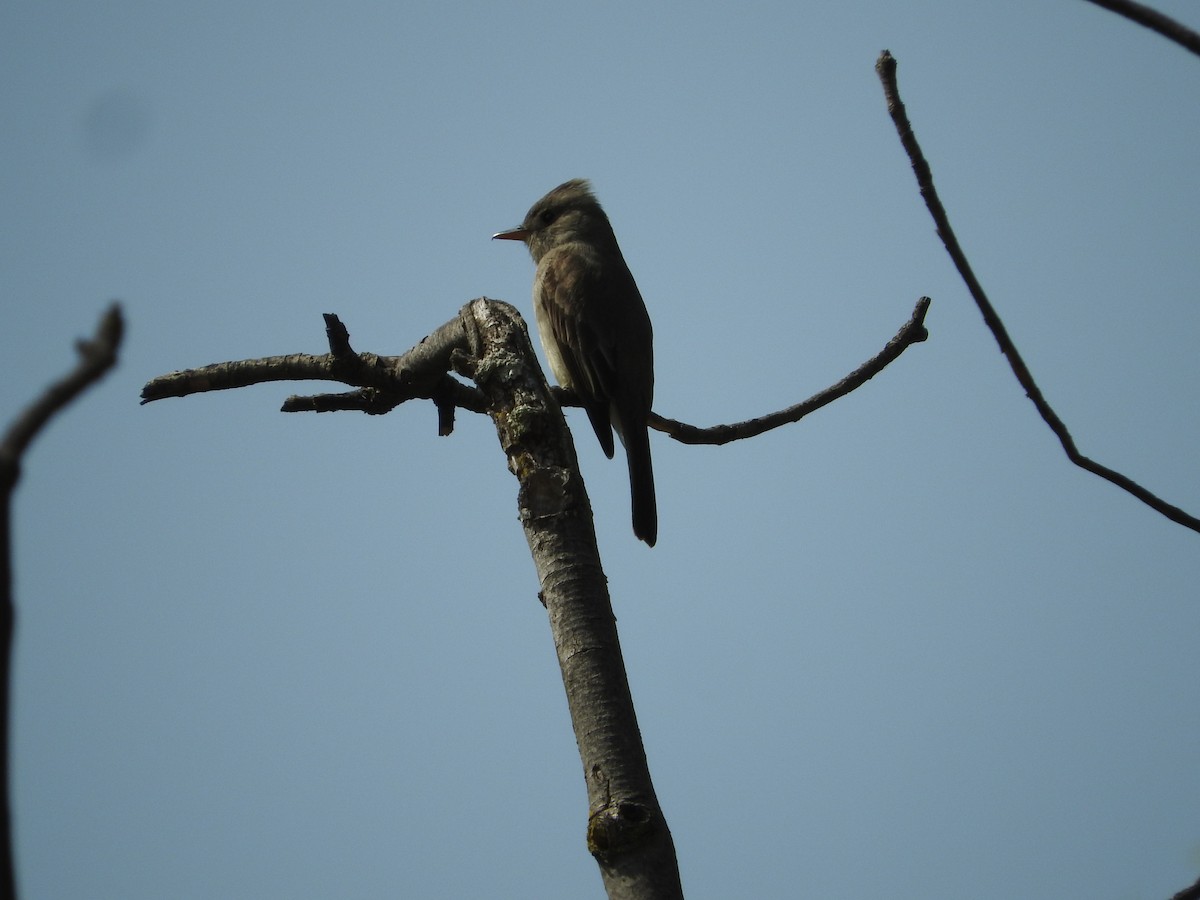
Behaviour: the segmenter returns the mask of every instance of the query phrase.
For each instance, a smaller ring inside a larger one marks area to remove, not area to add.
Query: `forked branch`
[[[587,847],[598,862],[610,898],[674,900],[682,896],[672,839],[651,782],[619,646],[613,613],[577,460],[558,403],[570,400],[562,391],[552,393],[538,367],[523,320],[511,306],[484,298],[477,300],[406,353],[392,358],[352,350],[346,329],[336,316],[326,315],[327,355],[302,354],[222,363],[164,375],[145,384],[142,402],[293,378],[335,381],[357,388],[349,393],[288,397],[284,411],[355,410],[371,414],[386,413],[407,399],[428,398],[438,405],[439,433],[450,434],[457,407],[491,415],[511,471],[519,478],[518,508],[539,577],[539,596],[548,612],[588,791]],[[909,321],[878,356],[830,388],[794,407],[745,423],[706,430],[655,417],[654,426],[687,443],[719,443],[751,436],[794,420],[865,383],[912,344],[925,339],[924,317],[930,302],[923,297]],[[473,386],[453,377],[451,372],[474,381]]]

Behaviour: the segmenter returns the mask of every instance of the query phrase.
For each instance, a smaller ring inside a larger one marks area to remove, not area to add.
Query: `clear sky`
[[[73,364],[72,344],[119,297],[130,321],[119,370],[49,427],[28,456],[16,506],[15,813],[19,874],[27,898],[592,898],[603,890],[584,843],[586,795],[550,637],[516,512],[516,486],[487,419],[462,413],[454,436],[438,439],[433,408],[417,402],[385,417],[279,414],[282,398],[323,385],[272,385],[138,406],[140,385],[161,372],[223,360],[325,349],[321,312],[339,313],[357,349],[398,354],[482,293],[514,302],[529,317],[532,264],[522,247],[488,240],[561,180],[588,176],[609,213],[656,326],[657,411],[700,424],[738,421],[818,392],[877,351],[928,294],[930,338],[859,391],[799,424],[720,449],[654,439],[661,535],[653,551],[632,538],[624,464],[605,461],[583,417],[571,412],[653,775],[676,842],[688,897],[1164,900],[1200,874],[1200,538],[1068,463],[1008,370],[938,242],[885,109],[873,62],[885,46],[899,59],[901,89],[959,236],[1044,390],[1085,452],[1199,515],[1197,347],[1200,342],[1200,58],[1083,0],[784,3],[8,3],[0,7],[0,171],[1,421]],[[1156,5],[1198,28],[1195,0]]]

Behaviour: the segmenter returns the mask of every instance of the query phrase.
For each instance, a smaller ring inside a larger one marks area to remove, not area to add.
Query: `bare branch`
[[[1195,54],[1200,55],[1200,34],[1187,28],[1175,20],[1145,5],[1127,0],[1089,0],[1094,4],[1125,17],[1152,30],[1184,47]]]
[[[756,436],[772,429],[795,422],[799,419],[863,385],[899,356],[908,346],[927,340],[928,334],[923,323],[931,301],[924,296],[917,303],[911,318],[888,343],[881,352],[835,384],[806,400],[780,411],[739,423],[702,428],[652,414],[650,422],[651,426],[685,444],[721,444]]]
[[[586,780],[589,803],[587,826],[588,848],[598,862],[610,898],[677,900],[682,894],[671,836],[653,789],[623,663],[606,580],[599,559],[589,505],[567,426],[539,368],[522,318],[510,305],[482,298],[467,305],[456,316],[400,358],[353,352],[347,331],[335,315],[325,316],[330,353],[322,357],[301,355],[220,364],[152,379],[143,390],[145,401],[292,377],[344,381],[361,389],[347,394],[288,399],[284,409],[351,409],[383,413],[405,399],[427,396],[439,407],[439,432],[449,434],[458,405],[490,414],[510,468],[519,481],[518,509],[538,574],[541,600],[548,614]],[[467,386],[448,375],[450,370],[474,379],[477,387]]]
[[[347,330],[335,314],[325,314],[330,353],[322,355],[301,354],[225,362],[155,377],[143,387],[142,402],[284,380],[328,380],[361,387],[353,392],[287,397],[280,409],[285,412],[320,412],[353,411],[374,415],[385,414],[409,399],[432,399],[439,412],[439,435],[449,435],[453,429],[455,408],[481,413],[488,411],[486,399],[479,390],[448,375],[448,368],[473,378],[475,362],[465,350],[471,325],[462,315],[451,320],[400,357],[353,352]],[[921,297],[910,318],[880,353],[833,385],[806,400],[777,412],[735,424],[700,427],[651,413],[650,426],[683,443],[717,445],[752,437],[797,420],[864,385],[910,346],[928,339],[924,323],[931,300]],[[579,406],[578,400],[571,392],[555,386],[552,393],[561,406]]]
[[[142,403],[215,390],[226,390],[264,383],[289,380],[322,380],[357,386],[361,389],[347,393],[287,397],[281,409],[285,412],[357,411],[372,414],[385,414],[407,400],[419,398],[433,399],[439,410],[439,433],[450,434],[454,417],[447,409],[458,406],[477,412],[487,411],[479,391],[449,376],[456,354],[467,348],[467,337],[460,317],[455,317],[401,356],[381,356],[371,353],[355,353],[350,345],[348,331],[336,315],[324,314],[330,353],[321,355],[303,354],[224,362],[156,377],[143,386]]]
[[[1047,402],[975,275],[949,223],[947,215],[934,187],[931,170],[918,144],[899,96],[896,75],[896,61],[885,49],[875,65],[882,83],[889,111],[916,176],[920,192],[933,218],[940,237],[1020,384],[1044,420],[1059,440],[1067,456],[1073,463],[1123,489],[1169,519],[1200,533],[1200,521],[1177,507],[1159,498],[1126,476],[1094,461],[1079,452],[1065,425]]]
[[[65,377],[47,388],[41,398],[23,411],[9,428],[0,445],[0,483],[10,488],[17,480],[20,459],[26,449],[50,418],[101,377],[115,364],[117,349],[122,338],[124,325],[119,305],[114,302],[102,317],[95,336],[90,340],[80,340],[76,344],[80,359],[75,369]]]
[[[478,300],[468,306],[474,370],[511,470],[520,482],[518,501],[521,522],[537,569],[541,599],[547,610],[587,786],[589,806],[587,846],[599,865],[609,899],[616,900],[677,900],[683,895],[671,835],[653,788],[622,657],[606,579],[599,558],[592,518],[570,433],[538,367],[525,324],[516,310],[507,304]]]
[[[9,797],[9,713],[11,690],[11,666],[15,611],[13,596],[11,545],[11,512],[13,492],[19,478],[22,457],[31,443],[50,419],[86,389],[100,379],[115,363],[123,332],[123,321],[119,306],[114,302],[102,317],[94,338],[76,343],[80,358],[74,370],[47,389],[40,398],[20,413],[0,442],[0,897],[16,897],[16,882],[13,864],[11,816]]]

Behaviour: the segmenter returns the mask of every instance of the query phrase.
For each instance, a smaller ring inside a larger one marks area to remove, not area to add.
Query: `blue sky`
[[[229,359],[324,349],[322,311],[341,315],[357,349],[398,354],[482,293],[528,308],[533,265],[520,247],[488,240],[561,180],[588,176],[606,206],[656,326],[657,411],[702,425],[739,420],[806,398],[874,354],[928,294],[930,337],[860,391],[796,425],[719,449],[654,440],[661,536],[651,551],[630,534],[625,466],[604,460],[583,418],[571,413],[645,741],[689,897],[1166,898],[1200,874],[1200,680],[1196,679],[1200,538],[1068,463],[1009,372],[939,244],[885,110],[873,63],[885,46],[900,60],[900,87],[961,241],[1048,397],[1085,452],[1199,514],[1197,384],[1200,59],[1083,0],[989,4],[851,1],[839,4],[607,4],[5,3],[0,16],[0,236],[4,421],[72,363],[71,344],[119,297],[130,323],[119,369],[49,428],[27,457],[16,509],[15,809],[19,874],[27,898],[601,897],[602,885],[584,846],[585,792],[550,638],[515,509],[515,486],[487,419],[463,414],[453,437],[438,439],[433,408],[413,403],[386,417],[280,415],[282,398],[322,386],[272,385],[138,406],[140,385],[158,373]],[[1200,27],[1193,2],[1156,7]]]

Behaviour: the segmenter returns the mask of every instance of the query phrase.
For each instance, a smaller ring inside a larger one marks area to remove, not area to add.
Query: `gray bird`
[[[495,234],[492,238],[524,241],[537,267],[533,287],[535,317],[542,344],[557,382],[578,396],[607,457],[614,455],[613,428],[625,447],[631,484],[633,529],[636,536],[652,547],[657,539],[656,501],[647,424],[653,401],[653,329],[642,298],[622,254],[609,221],[586,180],[576,179],[560,185],[534,204],[519,227]]]

